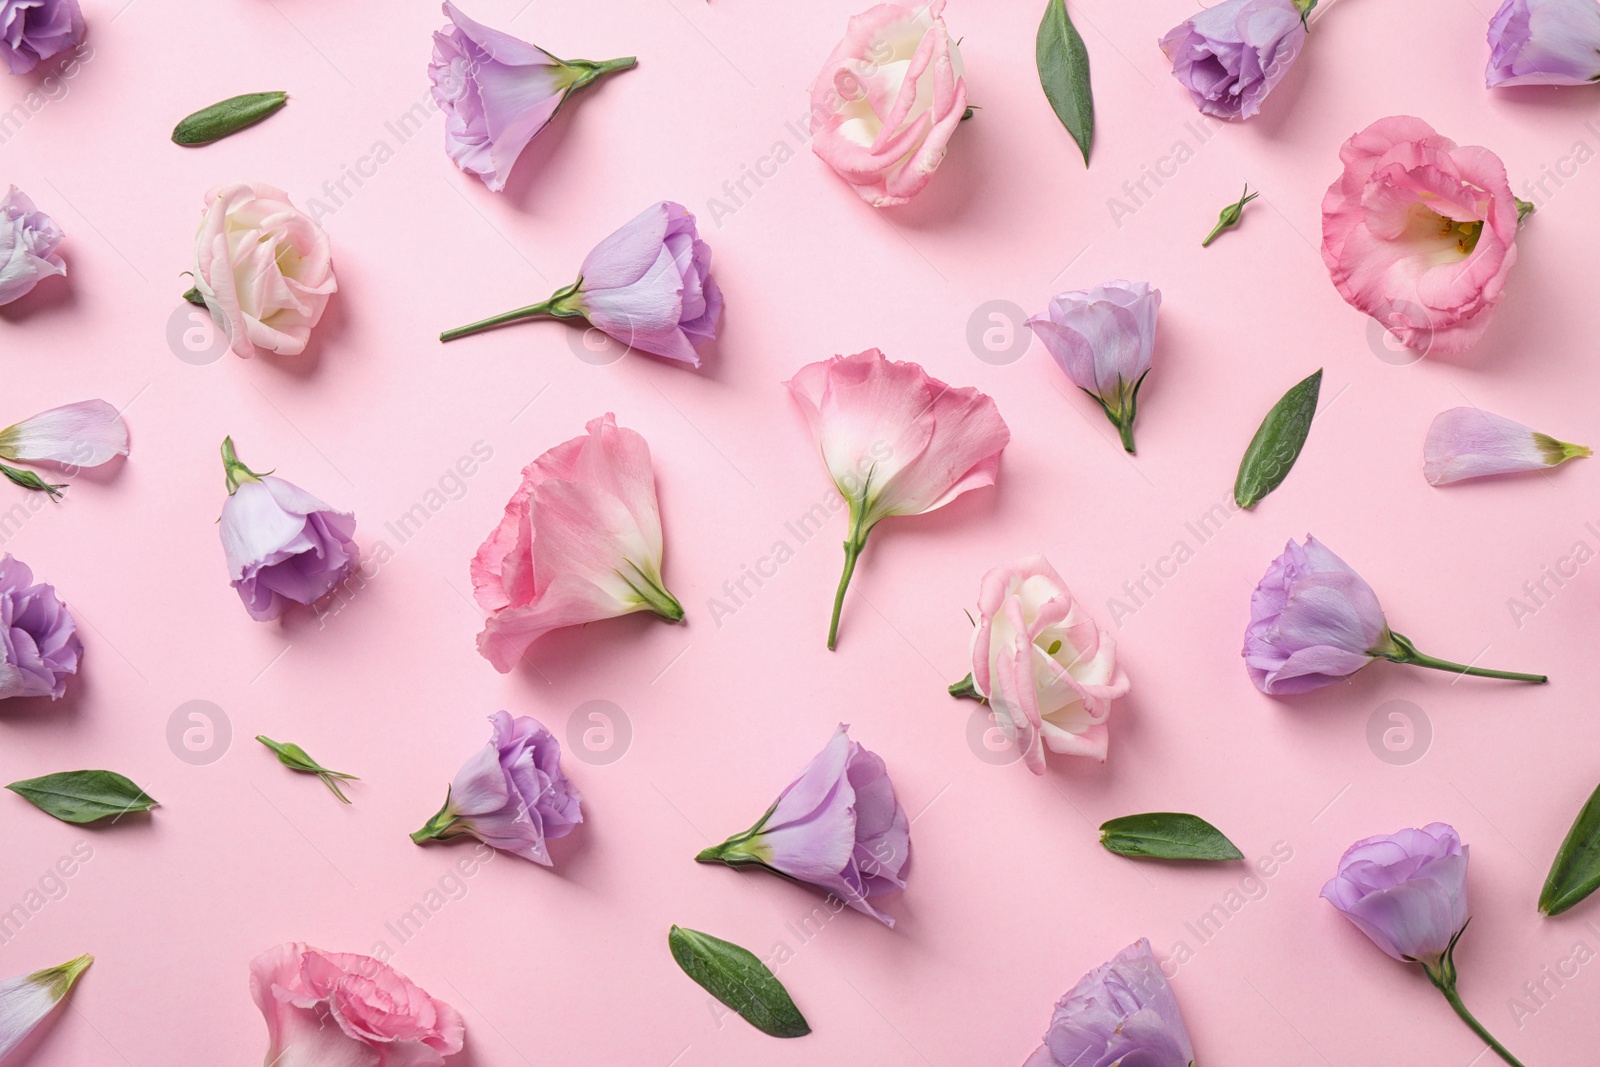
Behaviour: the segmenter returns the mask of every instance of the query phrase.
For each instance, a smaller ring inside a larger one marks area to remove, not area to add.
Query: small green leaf
[[[172,140],[180,146],[197,146],[214,142],[260,122],[286,105],[287,94],[282,91],[245,94],[230,98],[193,113],[178,123],[172,134]]]
[[[135,812],[148,811],[158,803],[127,777],[107,770],[83,770],[57,773],[11,783],[6,787],[48,814],[69,823],[82,824]]]
[[[800,1037],[810,1033],[811,1029],[780,982],[758,958],[742,947],[697,931],[674,926],[669,930],[669,947],[675,960],[688,976],[762,1032],[780,1038]]]
[[[1038,30],[1036,40],[1036,62],[1043,90],[1058,118],[1079,146],[1087,167],[1093,138],[1094,114],[1088,53],[1081,36],[1072,24],[1064,0],[1047,0],[1047,8]]]
[[[62,491],[68,487],[65,483],[48,483],[35,472],[0,463],[0,474],[19,486],[32,490],[44,492],[54,501],[59,501],[63,495]]]
[[[1211,824],[1194,815],[1178,813],[1147,813],[1112,819],[1101,826],[1101,844],[1111,852],[1130,857],[1221,862],[1242,859],[1243,855],[1231,841]]]
[[[1298,458],[1306,440],[1315,415],[1323,371],[1319,368],[1315,373],[1293,386],[1271,409],[1258,429],[1242,459],[1234,490],[1235,501],[1242,508],[1249,509],[1281,484]]]
[[[1539,900],[1539,911],[1548,916],[1558,915],[1578,904],[1600,887],[1600,788],[1597,788],[1580,812],[1559,850],[1545,882]]]
[[[207,306],[204,298],[197,287],[192,287],[182,294],[182,299],[191,304],[202,308]]]
[[[341,802],[350,803],[340,787],[339,781],[358,781],[357,776],[331,770],[322,766],[297,744],[277,742],[263,735],[258,735],[255,739],[274,752],[280,763],[296,772],[314,774],[329,788]]]

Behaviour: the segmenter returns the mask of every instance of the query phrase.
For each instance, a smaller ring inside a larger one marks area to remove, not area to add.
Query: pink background
[[[1470,403],[1597,445],[1594,272],[1600,90],[1484,90],[1486,0],[1336,4],[1258,121],[1205,133],[1154,42],[1195,8],[1183,0],[1073,4],[1092,56],[1099,129],[1089,172],[1042,98],[1031,58],[1040,2],[952,3],[978,117],[962,127],[936,180],[910,208],[874,212],[814,158],[796,133],[810,82],[858,0],[782,8],[734,0],[474,0],[468,13],[571,57],[641,56],[640,67],[587,92],[524,157],[505,195],[493,195],[447,162],[437,113],[405,144],[386,127],[425,97],[436,5],[85,0],[94,56],[0,144],[1,171],[62,223],[71,276],[0,312],[7,385],[1,421],[93,395],[127,407],[134,454],[54,506],[0,483],[0,510],[23,504],[3,543],[68,599],[84,631],[87,663],[63,702],[12,702],[0,712],[2,779],[105,766],[136,777],[163,806],[109,829],[72,828],[0,793],[0,910],[20,902],[80,840],[94,853],[0,950],[7,976],[92,951],[99,959],[30,1061],[40,1067],[257,1063],[266,1035],[247,991],[247,961],[286,939],[364,953],[386,942],[399,969],[466,1015],[469,1064],[1020,1064],[1077,977],[1143,934],[1165,955],[1192,949],[1173,979],[1203,1064],[1471,1063],[1483,1050],[1416,971],[1386,959],[1316,896],[1344,848],[1359,837],[1445,819],[1472,845],[1472,926],[1457,955],[1466,1001],[1529,1065],[1574,1063],[1600,1044],[1600,963],[1566,964],[1578,943],[1600,950],[1600,903],[1545,921],[1534,905],[1554,850],[1596,779],[1596,578],[1587,566],[1519,621],[1507,603],[1582,544],[1600,550],[1596,465],[1435,491],[1420,476],[1420,442],[1438,410]],[[1395,112],[1502,155],[1519,195],[1540,201],[1494,327],[1468,356],[1410,364],[1336,295],[1318,255],[1319,204],[1347,135]],[[466,565],[529,460],[609,409],[653,447],[667,536],[666,580],[690,613],[682,628],[639,616],[552,635],[506,678],[478,657]],[[878,531],[857,574],[836,654],[822,647],[844,518],[804,545],[785,529],[830,489],[779,383],[805,362],[873,346],[993,395],[1014,433],[997,487]],[[971,705],[943,693],[968,667],[966,618],[985,568],[1043,551],[1102,619],[1147,565],[1168,575],[1116,631],[1134,690],[1115,710],[1109,764],[1055,759],[1044,779],[977,757]],[[914,867],[892,931],[850,911],[798,930],[823,898],[769,876],[695,866],[693,853],[752,822],[841,720],[887,761],[914,826]],[[341,288],[305,359],[207,362],[184,349],[181,293],[205,189],[243,177],[325,204]],[[441,347],[437,330],[547,296],[604,234],[663,197],[697,211],[728,301],[723,333],[701,373],[645,357],[586,363],[580,332],[545,322]],[[1311,530],[1362,572],[1424,651],[1553,676],[1543,689],[1379,665],[1316,696],[1275,702],[1253,690],[1238,657],[1250,589],[1286,539]],[[589,818],[547,870],[503,855],[458,884],[448,874],[473,848],[409,844],[499,707],[538,717],[564,738],[576,707],[611,701],[631,722],[631,747],[614,763],[566,756]],[[253,624],[228,586],[214,522],[224,497],[217,445],[230,432],[243,456],[358,514],[362,547],[394,554],[335,615]],[[1118,277],[1148,279],[1165,293],[1155,370],[1141,399],[1136,460],[1036,345],[1010,364],[966,340],[991,299],[1036,312],[1053,293]],[[787,1043],[714,1015],[665,950],[670,923],[701,928],[770,956],[816,1033]],[[1324,411],[1287,485],[1201,543],[1184,526],[1229,497],[1238,457],[1271,402],[1320,365]],[[1106,818],[1146,810],[1194,810],[1220,825],[1252,859],[1290,853],[1264,880],[1244,868],[1137,865],[1102,852],[1094,828]],[[292,103],[264,126],[199,151],[166,140],[175,120],[216,98],[286,88]],[[190,765],[168,745],[168,720],[189,700],[213,701],[231,722],[232,744],[216,763]],[[326,764],[362,775],[346,808],[249,739],[258,732],[301,743]],[[1367,729],[1396,711],[1431,722],[1431,746],[1413,763],[1380,760]],[[794,555],[720,620],[707,602],[784,540]],[[1240,228],[1203,252],[1198,240],[1246,180],[1263,192]],[[442,885],[455,894],[403,945],[387,927]],[[386,527],[418,503],[439,505],[403,545]],[[457,488],[447,472],[480,441],[493,455]],[[1522,988],[1561,967],[1577,974],[1537,1003]],[[0,83],[0,109],[23,100],[40,76]],[[766,176],[733,202],[723,187],[759,165]],[[369,175],[330,199],[345,166]],[[1220,904],[1204,944],[1189,926]]]

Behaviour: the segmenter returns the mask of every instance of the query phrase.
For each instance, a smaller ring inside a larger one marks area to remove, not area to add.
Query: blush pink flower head
[[[1457,407],[1440,413],[1430,426],[1424,445],[1424,472],[1428,483],[1437,486],[1469,479],[1547,469],[1572,459],[1592,456],[1591,448],[1558,440],[1513,420],[1474,407]]]
[[[985,574],[980,588],[979,619],[972,642],[972,683],[977,694],[989,700],[998,724],[1035,774],[1045,773],[1044,747],[1060,754],[1105,760],[1108,749],[1108,721],[1113,701],[1128,694],[1130,682],[1117,662],[1115,641],[1072,596],[1059,575],[1042,556],[1034,556],[1009,567],[998,567]]]
[[[196,239],[195,286],[216,323],[227,333],[233,353],[248,358],[259,349],[285,355],[297,355],[305,350],[312,329],[321,320],[331,294],[337,290],[327,236],[314,219],[296,209],[282,190],[264,184],[241,182],[214,188],[207,195],[205,213]]]
[[[1397,116],[1378,120],[1346,142],[1340,152],[1344,170],[1324,197],[1322,256],[1337,289],[1348,303],[1375,319],[1404,345],[1420,352],[1458,353],[1481,339],[1504,292],[1507,277],[1515,261],[1519,208],[1501,159],[1485,148],[1458,146],[1415,117]]]
[[[650,453],[643,436],[617,425],[613,414],[588,422],[586,434],[554,447],[523,469],[521,484],[506,506],[501,522],[479,549],[470,568],[476,599],[489,615],[477,649],[501,673],[509,672],[531,643],[554,629],[597,621],[639,611],[651,611],[674,622],[683,619],[683,608],[666,589],[661,576],[663,540]]]
[[[464,171],[479,177],[493,192],[503,190],[512,167],[527,145],[543,131],[571,94],[607,74],[637,65],[633,57],[598,63],[582,60],[562,61],[534,45],[470,19],[448,1],[442,8],[451,25],[434,34],[434,50],[429,69],[433,96],[446,118],[445,138],[447,155]]]
[[[444,1067],[445,1058],[463,1050],[464,1022],[454,1007],[433,997],[391,967],[372,957],[350,953],[330,953],[299,943],[286,943],[261,954],[250,963],[250,991],[268,1026],[269,1044],[264,1063],[271,1067]]]
[[[824,748],[782,792],[766,814],[752,828],[696,856],[698,862],[719,862],[733,867],[758,866],[831,893],[843,903],[892,927],[894,919],[878,910],[873,901],[905,888],[905,869],[909,859],[909,821],[894,792],[884,760],[847,736],[849,727],[841,723]]]
[[[968,490],[993,484],[1010,434],[992,399],[973,388],[955,388],[931,377],[916,363],[890,361],[876,348],[850,356],[838,356],[803,367],[786,385],[804,417],[830,476],[849,508],[850,523],[846,546],[846,567],[835,601],[828,647],[834,647],[844,595],[858,557],[870,531],[884,518],[922,514],[942,507]]]
[[[924,188],[945,156],[948,143],[967,110],[967,91],[960,52],[940,17],[946,0],[936,0],[918,7],[884,2],[851,19],[845,36],[826,61],[811,90],[812,150],[872,205],[880,207],[904,204]]]

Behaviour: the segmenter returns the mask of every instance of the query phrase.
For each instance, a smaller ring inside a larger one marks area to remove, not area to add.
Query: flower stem
[[[833,608],[827,644],[829,650],[835,650],[843,602],[859,556],[865,544],[866,534],[861,533],[844,543],[845,557],[845,564],[837,590]]]
[[[448,793],[444,804],[434,816],[420,829],[410,835],[414,843],[420,845],[430,840],[441,839],[457,835],[452,832],[459,818],[452,809],[451,799]]]
[[[1133,435],[1133,422],[1131,417],[1117,423],[1122,444],[1127,453],[1132,454],[1136,452]]]
[[[1420,652],[1409,639],[1400,634],[1391,632],[1390,636],[1392,647],[1387,650],[1375,650],[1372,654],[1399,663],[1465,675],[1542,684],[1548,682],[1547,675],[1506,671],[1475,667],[1437,658]]]
[[[948,687],[948,692],[952,697],[973,699],[981,702],[985,702],[985,697],[977,690],[973,674],[969,673],[966,677]]]
[[[572,301],[578,292],[582,279],[577,282],[557,291],[548,300],[484,319],[464,326],[447,330],[440,334],[440,342],[447,342],[500,326],[539,317],[566,318],[583,318],[583,311]]]
[[[1525,1067],[1522,1063],[1505,1048],[1471,1013],[1464,1004],[1457,991],[1454,963],[1447,957],[1439,968],[1423,965],[1430,980],[1440,991],[1455,1012],[1486,1045],[1512,1067]]]
[[[616,572],[650,610],[658,616],[671,622],[679,622],[684,619],[685,613],[679,601],[658,581],[654,579],[635,563],[631,560],[624,560],[637,576],[638,582],[619,571]]]
[[[258,481],[264,476],[253,471],[238,459],[231,436],[226,436],[221,447],[221,453],[224,466],[227,489],[230,496],[234,494],[242,483],[248,481]]]
[[[629,56],[605,61],[576,60],[570,61],[565,65],[579,71],[569,91],[575,91],[607,75],[636,67],[638,62],[636,57]]]

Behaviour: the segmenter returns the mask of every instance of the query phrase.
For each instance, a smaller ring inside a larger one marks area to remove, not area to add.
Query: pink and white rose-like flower
[[[1034,556],[1009,567],[994,567],[982,580],[979,603],[980,617],[972,641],[972,688],[991,703],[997,721],[1035,774],[1045,773],[1044,747],[1061,754],[1106,760],[1109,734],[1107,724],[1113,701],[1127,694],[1131,684],[1116,660],[1116,642],[1073,597],[1058,574],[1042,556]]]
[[[248,358],[261,349],[284,355],[303,353],[312,330],[322,318],[330,295],[337,290],[327,235],[311,217],[297,210],[283,191],[265,184],[241,182],[214,188],[207,195],[207,206],[196,240],[195,286],[215,322],[226,332],[233,353]]]
[[[1504,291],[1507,277],[1515,261],[1519,208],[1502,161],[1486,148],[1458,146],[1415,117],[1399,116],[1380,119],[1347,141],[1340,151],[1345,170],[1324,198],[1322,255],[1337,289],[1348,303],[1379,321],[1400,343],[1417,351],[1451,353],[1467,350],[1481,338]]]
[[[265,1067],[442,1067],[446,1058],[463,1049],[464,1025],[461,1015],[450,1005],[436,999],[383,962],[361,954],[324,952],[301,943],[286,943],[259,955],[250,965],[251,993],[266,1022],[270,1038]]]
[[[811,127],[813,151],[873,206],[903,205],[924,188],[944,157],[950,139],[967,110],[967,92],[960,53],[940,17],[945,0],[934,0],[918,8],[884,2],[851,19],[845,36],[827,60],[812,87]]]

